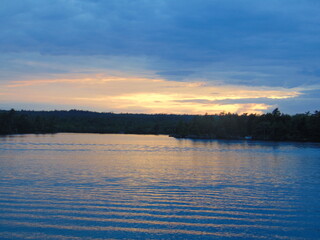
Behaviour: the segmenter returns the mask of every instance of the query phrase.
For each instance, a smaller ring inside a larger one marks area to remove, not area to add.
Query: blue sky
[[[76,108],[103,111],[128,112],[211,113],[224,111],[240,112],[267,112],[278,106],[282,112],[293,113],[319,110],[320,84],[320,1],[310,0],[271,0],[267,1],[257,0],[184,0],[109,0],[105,1],[93,0],[39,0],[10,1],[2,0],[0,11],[0,108],[7,109],[13,107],[19,109],[63,109]]]

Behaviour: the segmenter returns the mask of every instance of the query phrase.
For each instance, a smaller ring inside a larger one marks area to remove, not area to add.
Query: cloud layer
[[[320,2],[313,0],[273,0],[267,1],[245,0],[240,1],[194,0],[185,1],[157,0],[150,1],[142,0],[120,0],[96,1],[78,0],[12,1],[3,0],[0,12],[0,82],[6,86],[18,81],[61,79],[80,79],[89,78],[99,80],[102,76],[122,78],[128,78],[127,86],[131,85],[130,78],[156,79],[174,82],[205,82],[207,87],[240,86],[232,90],[235,96],[239,90],[247,87],[285,89],[289,93],[299,91],[296,97],[270,104],[269,102],[259,103],[271,107],[277,105],[290,112],[315,110],[320,99],[313,92],[319,92],[320,68]],[[289,105],[295,100],[306,103],[296,108]],[[6,103],[3,107],[10,107],[10,100],[3,99]],[[41,85],[47,90],[48,85]],[[246,99],[252,99],[249,94]],[[236,101],[232,104],[242,104]]]

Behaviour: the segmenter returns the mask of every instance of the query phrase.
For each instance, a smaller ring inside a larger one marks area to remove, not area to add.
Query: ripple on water
[[[14,137],[0,141],[0,239],[193,239],[320,239],[318,223],[320,219],[320,194],[318,190],[320,179],[320,149],[318,145],[311,144],[247,142],[235,141],[182,141],[162,136],[108,135],[59,134],[52,136],[38,136]]]

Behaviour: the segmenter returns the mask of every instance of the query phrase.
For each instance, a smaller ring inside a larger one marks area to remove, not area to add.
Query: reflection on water
[[[309,143],[280,143],[268,142],[179,140],[162,136],[81,134],[57,134],[53,135],[19,135],[0,138],[0,217],[0,239],[7,239],[186,239],[320,239],[319,223],[320,219],[320,145]]]

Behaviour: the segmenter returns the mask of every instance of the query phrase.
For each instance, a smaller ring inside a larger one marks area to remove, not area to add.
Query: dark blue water
[[[0,239],[173,239],[320,239],[320,145],[309,143],[287,143],[232,141],[203,141],[179,140],[165,136],[114,135],[84,134],[57,134],[55,135],[32,135],[0,137]]]

